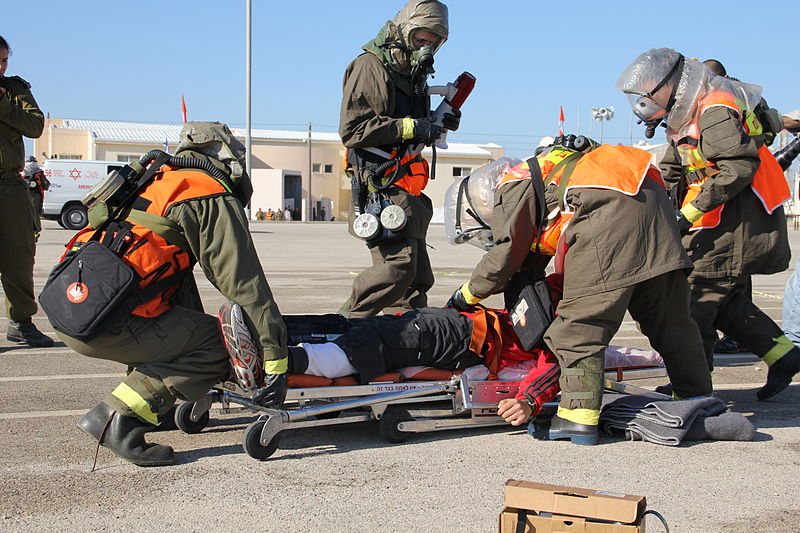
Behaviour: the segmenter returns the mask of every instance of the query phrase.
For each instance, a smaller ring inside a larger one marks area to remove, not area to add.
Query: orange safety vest
[[[420,153],[403,156],[398,163],[400,166],[409,165],[404,177],[397,180],[394,184],[415,196],[419,196],[427,185],[429,180],[429,163],[422,157]],[[394,165],[385,172],[384,176],[391,176],[398,165]],[[393,150],[389,158],[393,158],[397,155],[397,151]]]
[[[706,180],[719,172],[715,164],[705,159],[699,148],[699,117],[709,108],[721,106],[734,110],[742,121],[745,132],[750,136],[756,136],[763,133],[763,127],[755,113],[744,109],[744,105],[730,93],[722,91],[713,91],[701,102],[695,119],[689,128],[690,135],[678,141],[677,148],[687,172],[694,172],[702,178],[689,184],[681,206],[686,206],[698,197]],[[766,146],[762,145],[758,150],[760,164],[751,182],[751,188],[769,215],[791,197],[791,192],[780,165]],[[689,228],[693,231],[717,227],[721,220],[724,203],[711,211],[704,214]]]
[[[165,239],[147,227],[128,220],[132,235],[121,258],[126,263],[132,267],[141,279],[139,288],[144,288],[159,280],[193,267],[193,260],[187,251],[176,245],[168,243]],[[145,212],[157,216],[164,217],[172,205],[180,202],[230,193],[220,182],[202,171],[186,169],[177,170],[165,165],[144,188],[138,197],[150,203]],[[169,300],[179,287],[176,285],[166,289],[148,301],[132,310],[132,314],[147,318],[157,317],[172,307]],[[80,234],[75,239],[76,243],[88,241],[95,231],[90,230]]]
[[[630,196],[637,195],[645,177],[649,176],[663,187],[664,183],[659,172],[653,167],[653,155],[635,147],[602,145],[583,155],[576,165],[564,190],[565,197],[570,188],[592,188],[614,190]],[[573,214],[565,204],[564,210],[558,209],[549,214],[544,226],[534,240],[531,250],[548,255],[555,255],[564,249],[564,230]],[[563,166],[554,173],[551,172],[559,162],[574,152],[564,150],[554,150],[538,159],[545,185],[559,185],[564,171]],[[526,161],[507,171],[497,187],[512,182],[530,178],[530,172]]]

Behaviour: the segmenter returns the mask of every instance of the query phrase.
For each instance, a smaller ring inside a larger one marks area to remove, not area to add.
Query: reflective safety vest
[[[407,155],[401,158],[398,164],[401,166],[401,173],[405,168],[405,176],[396,181],[394,185],[403,189],[415,196],[419,196],[427,185],[429,178],[429,164],[418,151],[417,153]],[[393,165],[385,172],[384,176],[389,177],[393,175],[396,170],[398,165]],[[396,157],[398,150],[393,150],[389,159]]]
[[[650,177],[663,187],[664,184],[659,171],[654,167],[654,155],[637,148],[625,146],[602,145],[582,155],[563,186],[561,182],[566,166],[557,167],[560,162],[575,152],[563,150],[554,150],[538,159],[545,184],[558,186],[562,192],[559,207],[549,213],[544,226],[534,240],[531,250],[548,255],[563,255],[565,246],[563,237],[564,231],[570,219],[574,214],[564,200],[569,190],[577,188],[589,188],[614,190],[629,196],[637,195],[646,176]],[[530,178],[530,172],[526,161],[509,170],[498,185],[498,188],[508,183]]]
[[[763,126],[754,112],[746,109],[741,101],[735,98],[733,94],[722,91],[713,91],[701,102],[694,120],[689,128],[689,135],[676,143],[684,167],[689,173],[693,173],[694,179],[690,179],[682,206],[688,205],[699,195],[706,180],[719,172],[715,164],[705,159],[699,148],[699,117],[707,110],[713,107],[726,107],[736,112],[742,122],[744,130],[750,137],[763,134]],[[782,169],[768,148],[763,145],[758,150],[760,164],[751,182],[751,188],[769,215],[791,197],[791,192]],[[719,226],[724,208],[724,204],[703,215],[689,228],[693,231]]]
[[[190,255],[187,245],[179,246],[173,241],[185,241],[180,227],[165,217],[170,208],[178,203],[203,198],[231,194],[220,182],[202,171],[186,169],[178,170],[165,166],[145,187],[133,202],[131,210],[123,213],[124,219],[110,225],[100,238],[101,242],[112,242],[112,250],[119,246],[119,254],[123,261],[132,267],[141,279],[140,288],[144,288],[162,279],[192,268],[195,260]],[[172,307],[169,300],[180,286],[176,283],[134,309],[131,314],[146,318],[157,317]],[[93,234],[94,229],[78,234],[74,243],[87,242]],[[162,235],[173,236],[170,243]]]

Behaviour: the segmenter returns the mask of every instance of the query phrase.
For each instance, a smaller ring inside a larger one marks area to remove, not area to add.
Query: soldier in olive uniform
[[[35,249],[34,231],[36,218],[28,187],[20,174],[24,166],[24,146],[22,137],[37,138],[41,135],[44,125],[44,117],[31,93],[29,84],[19,76],[5,77],[11,50],[6,40],[0,36],[0,276],[6,300],[6,311],[9,321],[7,336],[8,341],[23,343],[37,347],[48,347],[53,345],[53,340],[39,331],[30,318],[38,311],[34,296],[33,271]],[[21,231],[27,227],[30,231]]]

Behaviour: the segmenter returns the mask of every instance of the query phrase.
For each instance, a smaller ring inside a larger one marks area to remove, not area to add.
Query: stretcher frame
[[[222,414],[246,411],[257,413],[259,417],[244,430],[242,444],[246,453],[254,459],[264,460],[272,456],[278,448],[281,434],[288,430],[337,425],[377,420],[380,437],[391,443],[402,443],[417,433],[503,425],[508,425],[497,413],[499,400],[516,396],[519,381],[473,380],[462,374],[445,381],[377,382],[359,385],[294,388],[289,389],[284,407],[280,409],[264,408],[250,401],[249,394],[236,383],[228,381],[219,384],[198,402],[183,402],[176,408],[175,421],[178,428],[187,433],[198,433],[208,425],[212,405],[220,402]],[[623,382],[624,378],[641,379],[667,376],[664,367],[629,367],[606,370],[604,388],[613,393],[647,395],[656,400],[666,400],[672,397]]]

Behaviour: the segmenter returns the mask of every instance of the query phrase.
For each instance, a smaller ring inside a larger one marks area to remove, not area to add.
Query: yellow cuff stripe
[[[461,288],[461,292],[465,299],[466,303],[470,305],[474,305],[481,301],[481,298],[474,296],[471,292],[469,288],[469,282],[465,282]]]
[[[599,423],[600,410],[578,408],[576,409],[570,409],[559,407],[557,413],[558,416],[562,418],[578,424],[597,426]]]
[[[267,374],[282,374],[287,372],[288,368],[288,357],[278,360],[264,361],[264,369]]]
[[[681,212],[688,221],[693,223],[705,214],[705,213],[694,206],[693,204],[689,203],[681,208]]]
[[[775,344],[767,353],[762,356],[762,360],[769,366],[775,363],[787,353],[795,347],[794,343],[784,335],[774,339]]]
[[[124,403],[138,416],[144,420],[154,425],[158,425],[159,421],[157,415],[152,411],[150,406],[142,396],[127,384],[122,382],[111,394]]]
[[[413,138],[415,133],[415,122],[413,118],[407,117],[402,119],[402,140],[407,140]]]

